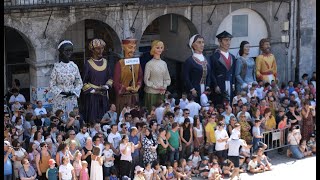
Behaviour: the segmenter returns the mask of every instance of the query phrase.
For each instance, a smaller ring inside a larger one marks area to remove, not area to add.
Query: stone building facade
[[[23,72],[29,85],[30,97],[31,102],[37,99],[44,99],[43,101],[50,104],[50,96],[45,97],[53,64],[57,61],[57,44],[64,39],[69,39],[73,41],[77,55],[79,69],[84,60],[89,57],[87,43],[94,37],[103,38],[107,43],[107,53],[121,54],[121,39],[131,36],[137,38],[140,53],[148,50],[151,40],[160,38],[165,44],[165,51],[163,55],[170,67],[170,75],[179,77],[179,73],[175,72],[192,52],[187,46],[188,40],[193,34],[198,33],[204,36],[208,53],[217,43],[216,35],[224,30],[236,35],[232,40],[231,51],[236,56],[241,40],[248,40],[252,47],[250,55],[254,57],[259,54],[258,44],[261,38],[270,38],[273,52],[277,60],[279,80],[283,81],[294,80],[295,76],[300,76],[304,73],[312,74],[315,69],[315,4],[316,0],[307,0],[303,3],[299,0],[276,0],[272,1],[262,0],[189,0],[185,1],[169,0],[165,2],[158,0],[134,0],[102,1],[94,0],[84,3],[79,0],[72,3],[67,0],[62,4],[55,0],[41,1],[5,0],[4,24],[6,29],[4,36],[5,40],[5,51],[4,62],[6,66],[15,64],[13,54],[23,49],[28,52],[22,58],[27,66],[27,70]],[[19,77],[13,68],[5,68],[5,92],[13,77]],[[19,47],[13,40],[17,35],[26,45]],[[297,67],[297,71],[291,71]]]

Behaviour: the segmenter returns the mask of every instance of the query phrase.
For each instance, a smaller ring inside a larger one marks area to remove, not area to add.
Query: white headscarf
[[[60,49],[60,47],[64,44],[68,43],[72,45],[74,44],[72,42],[68,40],[65,40],[63,41],[58,45],[58,49]]]
[[[195,37],[200,34],[196,34],[192,36],[189,41],[189,46],[191,49],[192,53],[194,53],[194,51],[192,47],[192,45],[194,42]]]

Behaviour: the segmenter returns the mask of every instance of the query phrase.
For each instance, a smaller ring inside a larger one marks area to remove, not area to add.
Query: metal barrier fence
[[[264,138],[263,137],[262,142],[266,144],[268,148],[263,151],[269,151],[281,148],[288,146],[289,146],[287,139],[287,138],[289,131],[289,127],[282,129],[277,129],[270,131],[263,132],[262,134]]]

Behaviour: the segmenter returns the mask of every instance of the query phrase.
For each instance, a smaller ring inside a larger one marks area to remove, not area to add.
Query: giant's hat
[[[229,33],[226,31],[224,31],[222,32],[215,37],[219,39],[226,38],[233,38],[233,36]]]

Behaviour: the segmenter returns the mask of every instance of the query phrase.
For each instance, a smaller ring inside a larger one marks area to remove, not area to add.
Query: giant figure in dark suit
[[[213,102],[215,105],[219,104],[230,103],[233,97],[235,85],[235,72],[236,60],[235,56],[228,52],[229,50],[231,39],[233,36],[229,33],[225,31],[217,35],[218,40],[220,45],[211,56],[209,61],[211,68],[212,74],[211,72],[212,87],[214,91],[212,94]]]

